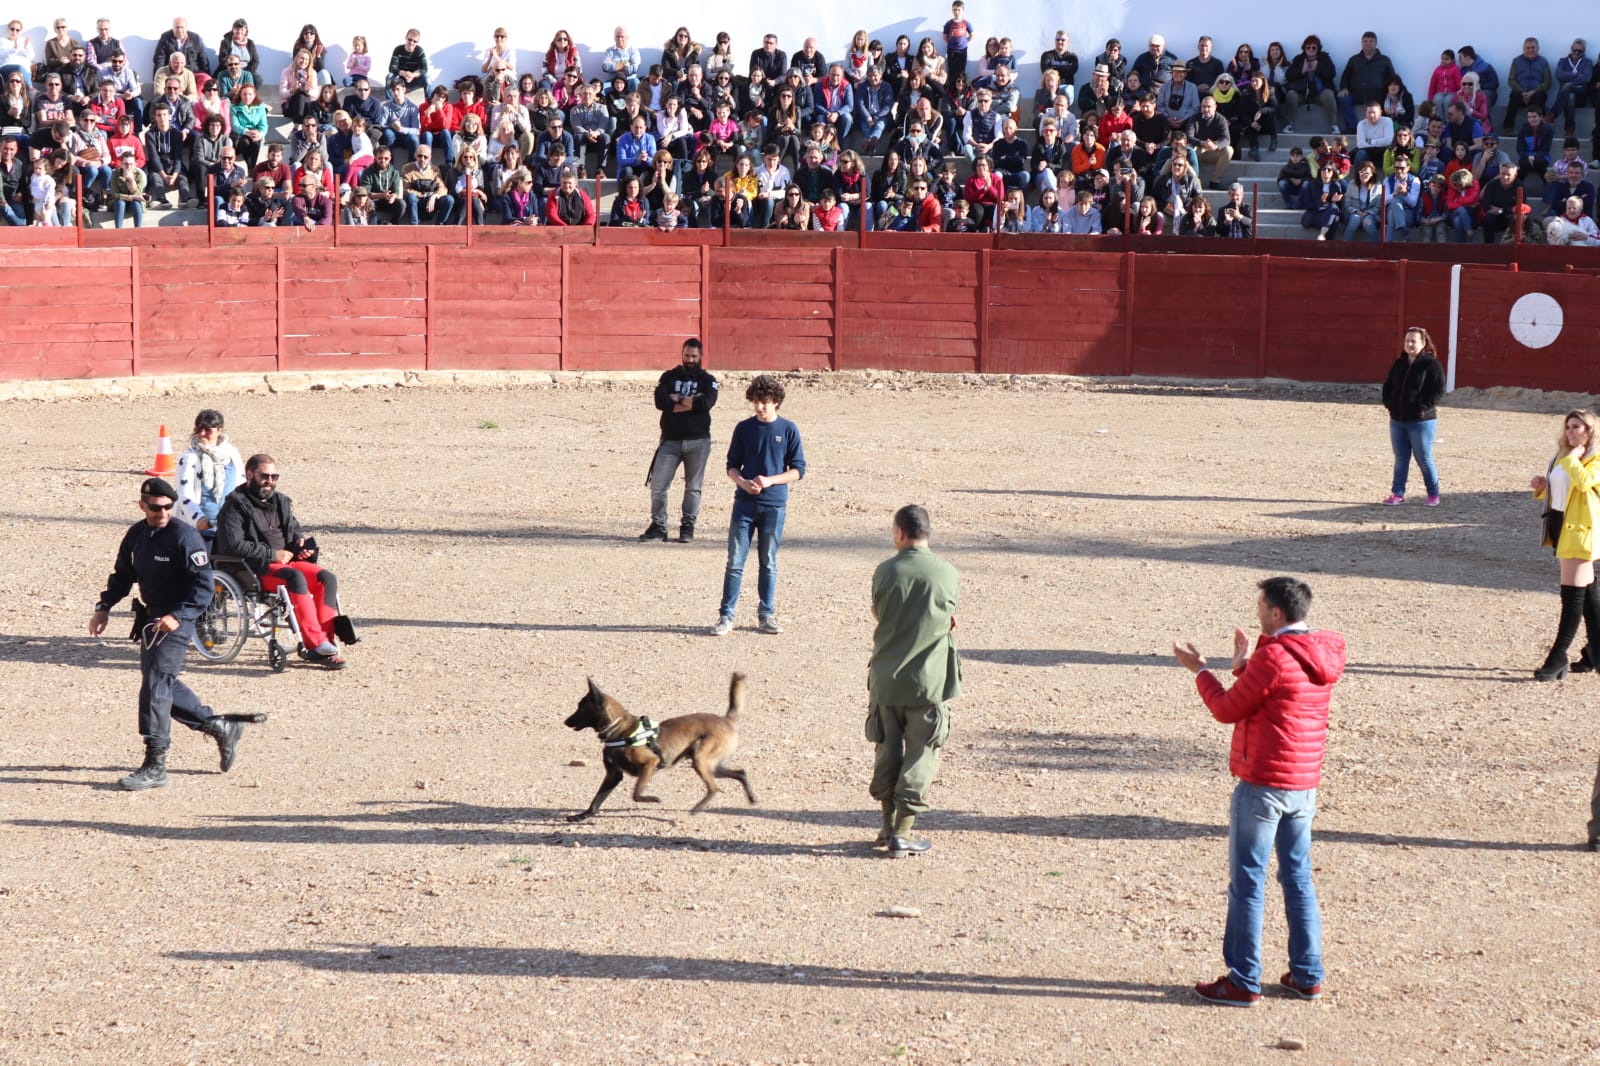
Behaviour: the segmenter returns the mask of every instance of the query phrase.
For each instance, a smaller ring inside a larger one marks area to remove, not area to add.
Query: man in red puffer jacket
[[[1280,980],[1281,987],[1303,999],[1314,1000],[1322,995],[1321,921],[1309,854],[1317,788],[1321,778],[1332,685],[1342,676],[1346,662],[1345,640],[1332,630],[1311,630],[1305,622],[1312,596],[1309,586],[1295,578],[1275,577],[1260,582],[1257,609],[1262,634],[1253,653],[1243,629],[1234,631],[1233,688],[1224,689],[1193,644],[1173,646],[1179,663],[1194,673],[1201,697],[1216,720],[1234,725],[1229,770],[1238,780],[1231,799],[1229,836],[1230,880],[1223,955],[1230,971],[1215,981],[1196,984],[1197,995],[1211,1003],[1251,1007],[1260,1001],[1260,946],[1266,873],[1271,853],[1277,850],[1289,932],[1290,969]]]

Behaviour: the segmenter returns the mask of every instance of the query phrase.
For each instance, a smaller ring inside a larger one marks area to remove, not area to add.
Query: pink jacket
[[[1344,637],[1330,630],[1285,633],[1277,637],[1262,635],[1231,689],[1226,689],[1209,670],[1196,675],[1197,686],[1206,706],[1219,722],[1234,724],[1230,755],[1230,772],[1241,780],[1259,786],[1290,790],[1313,789],[1320,783],[1332,686],[1342,675],[1347,660]]]
[[[1454,63],[1443,63],[1434,70],[1430,78],[1428,93],[1429,98],[1433,98],[1443,94],[1453,95],[1459,92],[1462,82],[1462,70]]]

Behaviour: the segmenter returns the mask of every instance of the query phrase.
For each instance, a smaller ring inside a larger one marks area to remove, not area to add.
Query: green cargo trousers
[[[902,836],[910,830],[916,815],[928,809],[926,795],[936,775],[940,750],[947,742],[950,726],[948,705],[941,703],[916,705],[873,705],[866,723],[866,738],[876,743],[874,770],[868,793],[882,804],[886,828]]]

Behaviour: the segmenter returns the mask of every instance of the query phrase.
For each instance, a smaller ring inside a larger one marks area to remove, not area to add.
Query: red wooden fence
[[[1036,236],[697,232],[347,227],[340,231],[192,229],[13,231],[0,244],[0,379],[320,369],[653,369],[673,363],[683,337],[704,336],[713,365],[741,369],[904,369],[929,371],[1372,381],[1382,377],[1406,325],[1425,325],[1443,345],[1449,331],[1451,263],[1472,258],[1462,273],[1459,384],[1578,388],[1571,350],[1530,351],[1504,325],[1517,297],[1543,291],[1568,310],[1567,337],[1592,337],[1600,321],[1600,273],[1574,270],[1574,253],[1547,248],[1271,243],[1271,248],[1317,255],[1250,255],[1248,241],[1166,242],[1136,245]]]

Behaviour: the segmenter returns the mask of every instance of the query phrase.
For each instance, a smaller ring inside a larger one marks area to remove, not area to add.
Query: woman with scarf
[[[1225,72],[1219,75],[1211,93],[1218,111],[1227,122],[1231,141],[1236,150],[1242,153],[1247,145],[1252,161],[1259,161],[1262,106],[1250,84],[1237,84],[1231,75]]]
[[[1533,674],[1537,681],[1552,681],[1565,677],[1569,670],[1567,655],[1581,619],[1585,624],[1589,641],[1578,661],[1569,668],[1576,672],[1594,671],[1600,655],[1600,590],[1594,585],[1594,563],[1600,543],[1594,534],[1597,515],[1596,489],[1600,487],[1599,419],[1589,410],[1573,410],[1566,415],[1554,455],[1544,476],[1535,476],[1530,482],[1536,498],[1545,500],[1543,544],[1554,548],[1560,567],[1561,609],[1556,639],[1543,665]]]
[[[224,417],[218,410],[204,409],[197,414],[188,446],[178,460],[178,516],[204,533],[211,530],[224,499],[238,484],[244,468],[244,460],[224,432]]]

